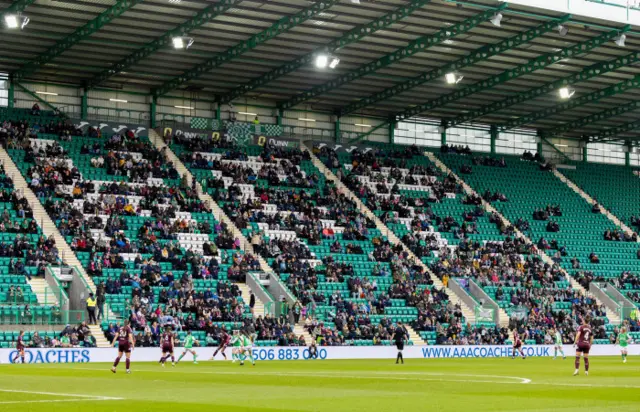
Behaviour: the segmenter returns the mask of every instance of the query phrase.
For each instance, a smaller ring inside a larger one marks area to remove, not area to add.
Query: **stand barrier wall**
[[[485,345],[481,346],[434,346],[414,346],[405,348],[403,352],[405,359],[481,358],[503,358],[512,356],[512,346]],[[58,348],[54,349],[26,349],[26,363],[81,363],[112,362],[117,354],[117,348]],[[395,359],[397,352],[396,348],[392,346],[358,347],[318,347],[318,360],[361,359]],[[309,349],[304,347],[277,347],[259,348],[253,348],[255,358],[260,361],[283,360],[304,360],[309,358]],[[136,348],[132,353],[132,362],[157,362],[161,355],[160,348]],[[554,347],[550,345],[533,345],[524,347],[525,355],[532,357],[548,357],[554,355]],[[612,356],[620,354],[620,347],[615,345],[593,345],[589,356]],[[11,359],[16,355],[15,349],[0,349],[0,363],[11,363]],[[195,348],[201,360],[210,359],[215,348],[211,347]],[[564,345],[563,349],[567,357],[575,356],[575,350],[572,345]],[[640,355],[640,345],[630,345],[628,349],[629,355]],[[231,348],[226,349],[227,358],[231,358]],[[176,355],[182,353],[183,348],[175,348]],[[191,356],[187,354],[186,359],[190,360]],[[218,354],[217,361],[223,358]]]

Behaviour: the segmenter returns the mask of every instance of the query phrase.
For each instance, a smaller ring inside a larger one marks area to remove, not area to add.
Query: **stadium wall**
[[[218,113],[218,104],[209,95],[184,91],[174,91],[171,95],[158,98],[155,114],[157,124],[161,126],[182,127],[189,125],[192,118],[202,118],[228,120],[233,115],[238,121],[251,123],[257,114],[261,124],[274,124],[278,123],[276,102],[258,99],[241,99],[230,105],[222,105]],[[380,118],[353,115],[342,117],[336,125],[337,118],[332,113],[310,110],[290,109],[282,112],[280,122],[288,135],[294,135],[303,140],[335,141],[335,134],[338,128],[344,140],[348,141],[368,132],[387,120]],[[148,128],[151,117],[151,100],[148,90],[137,88],[125,88],[121,90],[109,90],[97,88],[87,92],[87,121],[100,123],[109,122],[128,125],[139,125]],[[33,82],[19,83],[32,93],[45,92],[52,95],[37,95],[43,100],[53,105],[74,119],[80,119],[82,111],[83,90],[69,85]],[[409,121],[399,122],[394,132],[395,144],[413,144],[438,149],[442,142],[439,119],[418,118]],[[447,129],[446,138],[448,144],[467,145],[475,152],[491,152],[489,126],[477,124],[466,124]],[[519,129],[500,133],[495,145],[496,154],[520,154],[525,150],[535,152],[540,140],[531,129]],[[627,146],[614,143],[593,143],[588,145],[588,162],[624,165]],[[549,142],[574,161],[583,161],[583,152],[581,143],[575,140],[549,137]],[[15,108],[30,108],[35,101],[34,96],[18,88],[15,92]],[[389,142],[389,127],[382,127],[374,130],[365,140],[376,142]],[[559,155],[551,146],[543,142],[542,146],[544,158],[553,159]],[[640,152],[632,151],[630,155],[630,165],[640,167]],[[0,93],[0,105],[6,106],[7,100]]]
[[[418,359],[501,358],[512,356],[512,346],[489,345],[477,346],[434,346],[414,346],[405,348],[403,354],[406,359]],[[61,349],[26,349],[26,363],[83,363],[112,362],[117,354],[117,349],[93,348],[88,349],[80,348]],[[318,360],[363,359],[395,359],[397,352],[396,348],[392,346],[374,346],[370,347],[318,347]],[[302,347],[267,347],[253,349],[254,357],[260,361],[283,360],[304,360],[309,359],[309,349]],[[136,348],[132,354],[132,361],[137,362],[157,362],[160,357],[160,348]],[[536,345],[524,347],[525,355],[532,357],[549,357],[554,355],[553,345]],[[594,345],[591,351],[591,356],[616,356],[620,354],[620,347],[613,345]],[[7,364],[18,353],[13,349],[0,349],[0,363]],[[195,348],[201,360],[210,359],[215,348]],[[628,349],[630,355],[640,355],[640,345],[631,345]],[[565,356],[575,356],[575,351],[572,345],[564,345]],[[176,355],[182,353],[182,348],[175,348]],[[230,359],[231,347],[226,352]],[[186,359],[190,360],[192,356],[188,355]]]

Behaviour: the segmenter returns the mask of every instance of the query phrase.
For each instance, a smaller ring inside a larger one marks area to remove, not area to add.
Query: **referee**
[[[396,365],[400,362],[404,365],[404,361],[402,352],[404,348],[405,340],[409,337],[406,329],[403,325],[401,321],[399,321],[393,335],[393,339],[397,348],[398,352],[396,360]]]

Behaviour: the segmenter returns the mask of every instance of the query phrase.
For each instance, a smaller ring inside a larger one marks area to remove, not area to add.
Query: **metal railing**
[[[77,324],[86,321],[86,311],[81,311],[77,310],[73,311],[69,310],[63,311],[56,306],[52,307],[32,306],[24,305],[26,306],[10,307],[0,306],[0,325],[56,325]]]

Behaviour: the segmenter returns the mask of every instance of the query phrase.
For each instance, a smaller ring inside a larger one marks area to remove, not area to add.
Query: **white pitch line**
[[[76,402],[99,401],[106,401],[119,400],[124,398],[106,398],[108,399],[98,397],[96,398],[86,398],[76,399],[54,400],[32,400],[10,401],[0,401],[0,405],[9,404],[35,403],[51,403]]]
[[[555,386],[578,387],[582,387],[605,388],[612,388],[635,389],[640,389],[640,386],[628,385],[621,385],[599,384],[592,384],[570,383],[561,383],[539,382],[532,382],[531,385],[546,385]],[[571,378],[569,375],[567,379]]]
[[[375,379],[392,380],[431,381],[456,382],[479,383],[514,384],[528,384],[532,380],[525,378],[519,377],[492,375],[452,374],[421,372],[388,372],[390,373],[369,371],[363,372],[365,375],[319,372],[272,372],[267,371],[259,373],[262,375],[290,377],[294,376],[315,377],[342,378],[357,379],[372,379],[372,375],[376,375]],[[233,375],[240,375],[241,372],[223,371],[199,371],[179,372],[177,373],[196,374]],[[175,370],[167,371],[160,370],[138,369],[137,372],[158,373],[175,373]],[[77,370],[85,370],[104,371],[104,369],[92,368],[73,368]],[[477,379],[451,379],[459,376],[463,378],[479,378]],[[391,376],[389,375],[412,375],[410,376]],[[428,378],[423,376],[435,376],[432,378]]]
[[[94,400],[122,400],[125,398],[110,397],[95,395],[79,394],[75,394],[52,392],[30,391],[24,390],[0,389],[0,392],[15,393],[20,393],[41,395],[56,396],[63,396],[81,398],[90,398]]]

